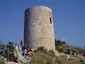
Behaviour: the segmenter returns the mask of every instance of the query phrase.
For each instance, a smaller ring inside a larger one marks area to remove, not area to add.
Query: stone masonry
[[[34,6],[36,7],[31,7],[26,9],[25,11],[24,26],[24,39],[25,47],[29,47],[35,49],[38,47],[44,46],[46,49],[51,50],[55,50],[55,44],[54,39],[55,41],[54,36],[53,21],[52,14],[52,10],[49,8],[45,6]]]

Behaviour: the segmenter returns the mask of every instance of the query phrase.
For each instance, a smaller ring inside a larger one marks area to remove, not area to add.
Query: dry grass
[[[4,61],[5,60],[0,60],[0,64],[5,64]]]
[[[30,63],[31,64],[52,64],[52,63],[54,56],[50,54],[42,52],[43,51],[37,51],[32,57],[32,59]]]

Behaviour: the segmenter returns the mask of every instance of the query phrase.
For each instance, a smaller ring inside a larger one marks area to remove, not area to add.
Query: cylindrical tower
[[[34,6],[36,7],[32,7],[25,10],[24,26],[24,41],[25,47],[29,47],[35,49],[38,47],[44,46],[46,49],[51,50],[55,50],[55,44],[54,39],[55,41],[54,36],[53,21],[52,14],[52,10],[50,8],[43,6]]]

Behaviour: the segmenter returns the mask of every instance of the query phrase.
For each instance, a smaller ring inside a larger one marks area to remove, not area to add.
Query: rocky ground
[[[58,56],[54,55],[53,57],[53,55],[49,53],[45,53],[38,51],[33,57],[33,58],[30,64],[35,64],[33,63],[39,64],[43,64],[41,63],[46,64],[85,64],[85,57],[84,57],[80,55],[75,56],[71,55],[69,55],[62,53]]]
[[[84,57],[80,55],[72,56],[74,55],[69,55],[62,53],[59,54],[61,55],[57,55],[57,56],[52,53],[48,52],[38,51],[35,53],[36,52],[31,53],[30,58],[31,56],[31,59],[27,59],[20,55],[19,56],[18,63],[14,62],[6,62],[6,64],[85,64],[85,57]],[[28,62],[27,63],[27,61],[28,61]]]
[[[72,55],[66,54],[62,52],[58,52],[57,49],[54,53],[51,49],[51,51],[47,51],[46,49],[41,49],[41,48],[37,50],[32,52],[29,56],[23,57],[21,54],[21,50],[16,50],[16,48],[14,53],[16,54],[14,54],[16,58],[17,56],[17,62],[12,62],[14,61],[8,62],[6,60],[5,58],[5,63],[8,64],[85,64],[85,58],[82,54]],[[79,52],[83,52],[84,53],[83,51],[85,51],[85,49],[79,48],[74,48],[74,47],[71,49],[75,49]],[[61,47],[63,47],[63,49],[66,49],[66,45]],[[67,46],[67,48],[68,48],[68,47]],[[59,51],[59,48],[58,49]]]

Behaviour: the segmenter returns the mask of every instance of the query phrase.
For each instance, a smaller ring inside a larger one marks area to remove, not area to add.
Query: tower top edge
[[[25,9],[25,11],[32,8],[44,8],[50,11],[52,11],[52,9],[50,7],[46,6],[31,6],[33,7],[29,7]]]

